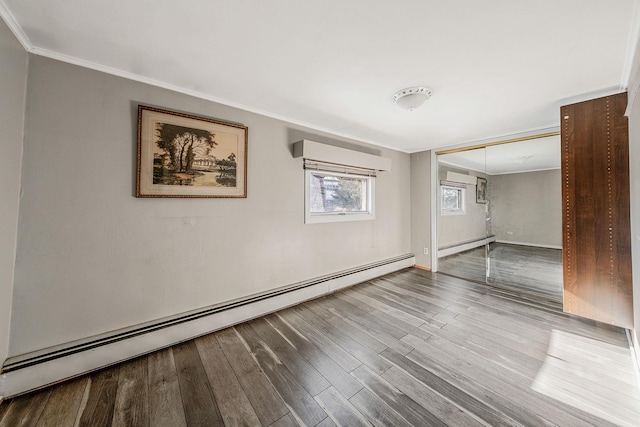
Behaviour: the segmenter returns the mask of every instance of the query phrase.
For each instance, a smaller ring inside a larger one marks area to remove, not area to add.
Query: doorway
[[[437,269],[441,272],[466,279],[490,284],[561,303],[563,290],[562,265],[562,208],[560,158],[560,136],[554,133],[460,149],[437,152]]]

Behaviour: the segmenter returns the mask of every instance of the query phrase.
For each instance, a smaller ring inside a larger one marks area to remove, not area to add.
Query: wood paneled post
[[[564,311],[581,316],[628,328],[633,327],[629,191],[628,119],[623,115],[627,104],[627,93],[623,93],[561,107],[563,213]]]

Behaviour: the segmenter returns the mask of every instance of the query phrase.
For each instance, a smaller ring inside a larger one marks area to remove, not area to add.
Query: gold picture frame
[[[244,125],[142,105],[138,105],[137,174],[136,197],[199,198],[247,198],[247,166],[248,128]]]

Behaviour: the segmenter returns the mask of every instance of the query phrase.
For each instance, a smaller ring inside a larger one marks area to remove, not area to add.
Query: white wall
[[[562,247],[562,216],[561,173],[559,169],[553,170],[491,176],[490,186],[491,216],[491,225],[492,231],[498,241],[512,242],[553,247]]]
[[[255,114],[37,56],[31,56],[29,69],[23,187],[19,225],[10,348],[10,355],[17,355],[218,303],[410,252],[410,158],[407,154],[336,138]],[[140,103],[241,123],[249,127],[248,199],[138,199],[134,197],[136,154],[136,107]],[[392,158],[392,171],[380,173],[376,185],[376,221],[303,225],[303,178],[302,159],[293,159],[291,143],[303,138],[350,147]]]
[[[411,179],[410,177],[411,191],[411,251],[415,255],[416,265],[427,268],[432,268],[430,254],[424,254],[424,248],[431,248],[431,151],[424,151],[411,154],[410,161]]]
[[[0,168],[0,332],[0,366],[6,358],[9,345],[9,336],[16,242],[16,236],[18,220],[23,132],[23,120],[25,108],[26,77],[28,62],[28,55],[3,21],[0,18]]]

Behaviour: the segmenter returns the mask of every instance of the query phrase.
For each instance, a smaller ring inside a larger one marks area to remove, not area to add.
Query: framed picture
[[[248,130],[246,126],[203,117],[139,105],[138,109],[137,174],[136,197],[214,198],[246,198]]]
[[[476,199],[476,203],[482,204],[486,204],[487,202],[487,180],[484,178],[479,177],[477,178]]]

